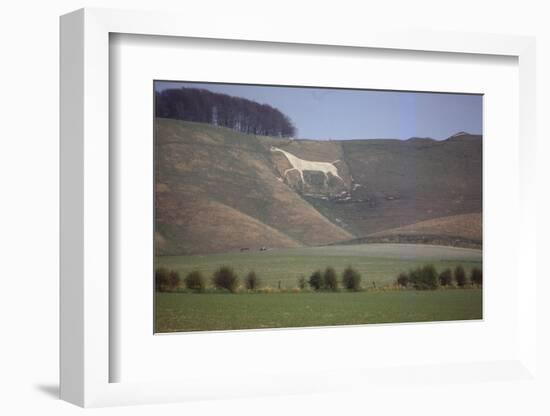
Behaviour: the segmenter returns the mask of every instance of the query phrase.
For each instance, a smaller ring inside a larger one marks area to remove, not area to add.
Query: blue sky
[[[407,139],[411,137],[430,137],[437,140],[445,139],[461,130],[474,134],[482,134],[482,95],[473,94],[434,93],[391,91],[336,89],[319,88],[267,86],[155,81],[155,89],[158,91],[169,88],[203,88],[208,90],[245,98],[261,103],[265,103],[277,108],[291,118],[298,130],[297,138],[328,140],[326,139],[365,139],[380,138]]]

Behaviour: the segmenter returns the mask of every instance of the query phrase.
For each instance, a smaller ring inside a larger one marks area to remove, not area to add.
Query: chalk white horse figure
[[[285,155],[292,167],[284,171],[283,176],[284,178],[291,171],[295,170],[299,172],[302,181],[305,185],[303,171],[318,171],[324,173],[326,181],[329,179],[328,174],[329,173],[338,178],[344,183],[343,177],[339,176],[337,168],[334,164],[341,161],[337,160],[333,162],[320,162],[304,160],[292,154],[274,146],[271,146],[271,152],[280,152]]]

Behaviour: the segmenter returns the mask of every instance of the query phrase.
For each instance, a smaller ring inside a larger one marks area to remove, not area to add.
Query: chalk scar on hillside
[[[338,174],[338,170],[335,164],[341,161],[339,160],[332,162],[322,162],[305,160],[272,145],[270,149],[273,152],[280,152],[285,156],[292,167],[283,171],[283,177],[286,177],[289,172],[294,171],[298,171],[301,177],[302,183],[306,183],[303,173],[305,171],[309,171],[322,172],[325,176],[325,180],[329,180],[328,173],[338,178],[345,184],[345,182],[342,177]]]

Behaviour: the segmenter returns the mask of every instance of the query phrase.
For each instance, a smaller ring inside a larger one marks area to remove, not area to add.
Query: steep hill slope
[[[293,247],[299,245],[322,245],[337,240],[350,239],[353,235],[330,222],[309,204],[297,193],[279,179],[279,175],[272,161],[269,146],[270,139],[238,133],[226,128],[218,128],[203,124],[165,119],[156,119],[156,242],[158,255],[209,253],[236,250],[243,248],[256,249],[263,247]]]

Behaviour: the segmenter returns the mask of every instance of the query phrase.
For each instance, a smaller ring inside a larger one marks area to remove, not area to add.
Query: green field
[[[248,294],[209,293],[203,294],[181,293],[156,293],[156,332],[178,332],[188,331],[294,327],[383,323],[462,320],[482,319],[482,289],[450,289],[448,290],[424,291],[405,290],[322,293],[303,292],[298,293]]]
[[[468,273],[472,267],[481,267],[482,253],[478,250],[438,246],[393,244],[365,244],[363,245],[318,247],[211,255],[175,256],[158,257],[156,265],[178,270],[183,278],[191,270],[200,270],[208,279],[218,267],[225,265],[233,267],[241,278],[250,270],[255,270],[261,280],[261,287],[277,288],[280,281],[282,290],[271,293],[253,293],[241,292],[234,294],[220,292],[194,293],[156,293],[156,332],[166,332],[315,326],[334,325],[480,319],[482,315],[482,291],[478,289],[442,289],[433,291],[393,290],[396,274],[431,262],[438,270],[462,264]],[[312,292],[308,290],[292,293],[287,289],[294,289],[300,276],[308,277],[312,271],[332,265],[339,274],[348,264],[357,269],[363,276],[362,285],[366,290],[358,292]]]
[[[205,255],[179,256],[164,256],[156,258],[156,267],[162,266],[179,271],[182,277],[192,270],[201,270],[208,279],[216,269],[223,265],[230,266],[242,277],[252,269],[259,275],[262,286],[278,287],[280,281],[282,288],[294,288],[300,276],[308,277],[313,271],[331,266],[339,273],[350,264],[363,275],[363,287],[372,287],[374,281],[378,287],[393,284],[398,273],[431,262],[438,270],[462,264],[468,273],[472,267],[481,267],[482,250],[413,244],[361,244],[274,250]]]

